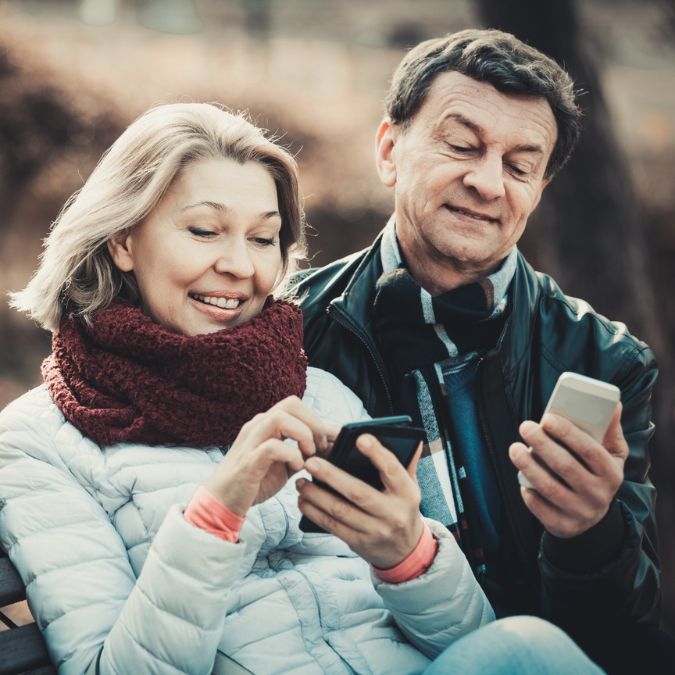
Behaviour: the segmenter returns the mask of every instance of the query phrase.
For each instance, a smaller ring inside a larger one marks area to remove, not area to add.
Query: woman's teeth
[[[242,301],[240,299],[198,295],[193,293],[193,297],[197,300],[206,304],[212,305],[222,309],[236,309]]]

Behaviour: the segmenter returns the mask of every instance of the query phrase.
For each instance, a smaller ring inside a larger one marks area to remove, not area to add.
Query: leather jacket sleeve
[[[622,390],[622,426],[629,448],[629,455],[624,468],[625,477],[608,516],[590,531],[572,539],[552,541],[544,534],[538,562],[541,575],[541,601],[543,614],[575,635],[610,630],[613,623],[617,625],[638,622],[658,624],[660,572],[656,541],[655,502],[655,488],[647,477],[649,462],[648,443],[655,429],[651,419],[651,395],[657,371],[651,352],[645,346],[636,348],[624,358],[620,374],[613,380]],[[605,545],[605,556],[598,550]]]

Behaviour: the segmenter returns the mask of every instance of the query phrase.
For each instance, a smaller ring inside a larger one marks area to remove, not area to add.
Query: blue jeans
[[[549,622],[530,616],[515,616],[493,622],[463,637],[449,647],[434,660],[425,671],[423,675],[569,675],[600,675],[604,672],[588,658],[567,634]]]

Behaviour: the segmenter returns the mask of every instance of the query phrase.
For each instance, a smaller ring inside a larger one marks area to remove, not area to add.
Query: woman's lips
[[[225,295],[191,293],[190,295],[192,298],[209,305],[217,307],[221,309],[236,309],[246,298],[242,296],[229,294]]]
[[[193,307],[213,320],[224,323],[237,318],[242,312],[245,305],[245,301],[241,301],[236,308],[229,309],[227,308],[221,308],[217,306],[203,302],[193,297],[189,296],[189,301]]]

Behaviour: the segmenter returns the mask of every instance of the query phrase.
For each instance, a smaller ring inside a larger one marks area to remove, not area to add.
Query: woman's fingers
[[[383,445],[380,442],[376,437],[370,434],[362,434],[357,439],[356,443],[357,447],[362,454],[369,459],[378,471],[383,484],[386,490],[396,493],[399,493],[410,485],[410,475],[395,455]],[[419,447],[415,454],[420,452]]]
[[[246,448],[256,447],[269,438],[285,439],[290,438],[297,442],[302,452],[307,456],[313,455],[316,451],[324,452],[328,449],[328,438],[336,433],[335,425],[326,423],[308,406],[298,398],[294,396],[284,399],[265,412],[257,415],[244,425],[235,443]]]
[[[331,462],[317,458],[306,460],[305,467],[313,477],[325,483],[362,510],[377,517],[386,517],[390,506],[383,493],[347,472],[335,466]],[[412,504],[419,502],[419,493],[414,476],[410,474],[393,453],[385,448],[375,437],[369,434],[362,434],[356,441],[357,447],[361,453],[371,461],[380,474],[386,493],[408,501]],[[422,449],[418,448],[412,461],[413,466]]]
[[[330,426],[325,423],[313,409],[296,396],[292,396],[284,399],[275,405],[271,410],[278,408],[282,409],[303,422],[311,430],[314,440],[314,445],[316,450],[323,451],[327,449]]]
[[[359,508],[355,504],[316,485],[312,481],[302,478],[295,481],[299,492],[301,510],[317,524],[336,534],[335,530],[336,524],[341,524],[357,532],[367,531],[373,525],[369,523],[373,517]],[[314,519],[307,511],[311,510],[313,514],[320,514],[318,519]]]
[[[256,450],[254,454],[254,466],[261,472],[260,479],[264,477],[269,469],[270,465],[275,462],[284,463],[291,469],[293,473],[300,471],[304,465],[304,457],[299,449],[278,439],[268,439],[261,444]]]

